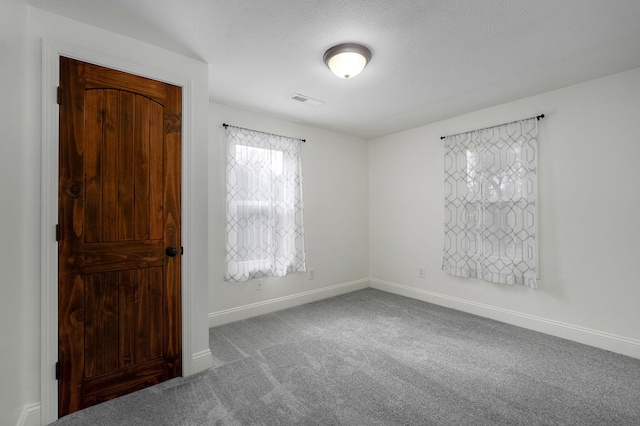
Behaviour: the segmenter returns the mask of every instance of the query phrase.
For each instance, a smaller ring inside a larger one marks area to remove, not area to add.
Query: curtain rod
[[[260,131],[246,128],[232,125],[226,123],[222,123],[222,125],[225,129],[230,126],[239,129],[247,130],[251,131],[279,137],[285,137],[290,138],[287,136],[284,136],[271,133],[265,132]],[[306,139],[296,138],[291,138],[289,139],[296,139],[302,141],[303,143],[306,142]]]
[[[522,120],[516,120],[511,122],[493,126],[486,127],[484,128],[474,130],[472,131],[484,130],[493,128],[510,124],[520,121],[525,120],[527,119],[520,119]],[[535,118],[539,121],[540,120],[546,116],[544,114],[540,114],[540,115],[532,117],[529,117],[528,119]],[[465,133],[469,133],[467,132],[461,132],[461,133],[450,135],[449,136],[454,136],[459,135]],[[448,136],[441,136],[440,139],[444,139]]]

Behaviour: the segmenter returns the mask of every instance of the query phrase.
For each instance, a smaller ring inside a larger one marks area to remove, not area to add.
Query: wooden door
[[[181,237],[180,232],[181,88],[164,83],[61,57],[60,70],[59,248],[58,320],[59,324],[59,416],[138,390],[181,375]]]

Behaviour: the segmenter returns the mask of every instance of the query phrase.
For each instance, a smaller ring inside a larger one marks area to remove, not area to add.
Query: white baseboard
[[[305,292],[237,307],[215,312],[209,314],[209,326],[212,327],[261,315],[296,306],[339,295],[366,288],[369,286],[369,279],[361,279]]]
[[[640,359],[640,340],[617,335],[527,314],[445,295],[391,282],[370,278],[370,287],[384,291],[428,302],[500,321],[506,323],[544,333]]]
[[[40,403],[35,403],[27,405],[23,409],[21,415],[18,421],[17,426],[40,426],[41,422],[41,417],[40,413],[41,411],[41,407]]]
[[[213,363],[212,355],[210,349],[208,349],[203,351],[193,354],[192,359],[192,374],[198,373],[212,367]]]

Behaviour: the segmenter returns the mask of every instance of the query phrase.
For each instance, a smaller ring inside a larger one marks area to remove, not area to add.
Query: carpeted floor
[[[213,368],[195,376],[173,380],[62,418],[53,425],[472,425],[640,425],[640,360],[620,355],[423,302],[371,289],[357,292],[210,329],[210,344],[214,360]]]

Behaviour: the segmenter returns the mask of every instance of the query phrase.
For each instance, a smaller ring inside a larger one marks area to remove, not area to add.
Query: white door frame
[[[121,59],[104,55],[71,45],[44,39],[42,47],[42,119],[41,230],[41,403],[40,418],[43,425],[58,419],[58,383],[55,377],[55,365],[58,360],[58,248],[54,227],[58,223],[59,121],[59,108],[57,102],[57,88],[59,84],[59,59],[63,56],[150,78],[182,87],[182,153],[182,245],[187,253],[193,253],[190,224],[192,193],[188,180],[191,175],[192,119],[192,82],[188,78]],[[192,282],[190,278],[193,266],[188,255],[182,258],[182,353],[183,377],[192,374],[194,355],[192,340]]]

